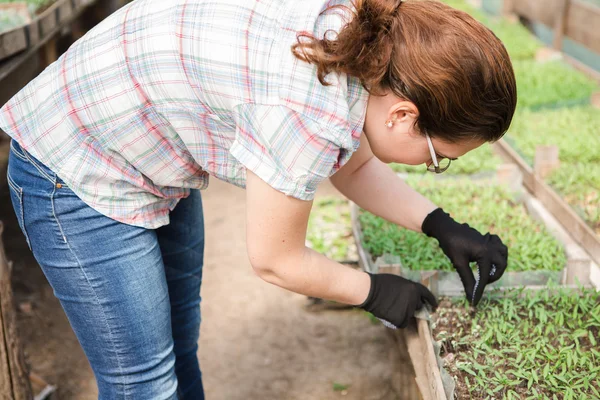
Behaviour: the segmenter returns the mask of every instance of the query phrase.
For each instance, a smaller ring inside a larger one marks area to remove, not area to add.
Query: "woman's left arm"
[[[457,271],[465,289],[466,298],[475,306],[480,301],[486,284],[499,280],[507,266],[508,250],[499,237],[488,233],[484,235],[464,223],[458,223],[440,208],[410,187],[387,166],[373,155],[366,139],[363,134],[360,147],[347,164],[331,177],[331,181],[339,191],[362,208],[389,221],[418,232],[422,232],[438,240],[441,248],[448,257]],[[479,272],[476,279],[470,267],[470,262],[478,262]]]
[[[414,231],[421,232],[421,226],[426,216],[438,207],[428,199],[414,190],[395,174],[391,168],[374,156],[366,139],[364,133],[361,137],[361,143],[359,148],[348,162],[336,173],[330,179],[334,186],[343,194],[362,208],[393,223],[405,227]]]

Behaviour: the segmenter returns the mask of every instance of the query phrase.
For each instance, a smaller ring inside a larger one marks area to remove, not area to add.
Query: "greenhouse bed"
[[[544,286],[551,282],[559,284],[574,284],[578,282],[583,285],[590,286],[590,271],[593,263],[586,252],[576,244],[546,209],[536,200],[523,191],[515,200],[524,206],[527,213],[535,220],[540,221],[547,230],[553,236],[562,244],[566,261],[564,267],[559,270],[537,270],[509,271],[505,273],[501,279],[489,286],[505,290],[517,287],[535,287]],[[463,297],[464,293],[462,284],[456,272],[452,270],[428,269],[410,269],[403,265],[401,257],[397,255],[383,254],[376,258],[372,256],[365,246],[362,226],[359,221],[359,208],[352,203],[352,223],[353,233],[356,240],[360,266],[363,270],[373,273],[385,272],[398,274],[413,280],[424,282],[437,296]]]

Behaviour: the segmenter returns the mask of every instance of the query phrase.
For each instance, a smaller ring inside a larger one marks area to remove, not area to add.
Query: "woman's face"
[[[411,102],[401,99],[390,93],[384,96],[369,96],[364,127],[364,131],[372,151],[377,158],[386,163],[398,163],[412,165],[424,164],[429,165],[433,162],[425,135],[417,131],[414,124],[418,116],[418,111],[415,105]],[[438,158],[449,158],[456,159],[468,152],[482,145],[485,142],[473,140],[457,143],[449,143],[436,138],[432,138],[432,144]],[[391,121],[391,128],[387,125]]]

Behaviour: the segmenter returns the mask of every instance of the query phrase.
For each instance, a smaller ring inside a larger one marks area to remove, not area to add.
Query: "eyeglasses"
[[[427,170],[431,172],[436,172],[434,173],[440,174],[446,171],[449,167],[453,159],[444,157],[438,160],[437,156],[430,137],[426,131],[425,134],[427,140],[432,161],[432,165],[427,166]]]

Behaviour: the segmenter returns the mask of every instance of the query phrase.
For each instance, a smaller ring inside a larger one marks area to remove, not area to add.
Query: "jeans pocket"
[[[21,187],[17,185],[13,179],[10,174],[10,168],[7,174],[7,180],[9,185],[9,189],[11,200],[16,217],[19,224],[20,228],[24,235],[28,246],[31,250],[31,244],[27,232],[25,228],[24,220],[23,199],[23,191]]]

